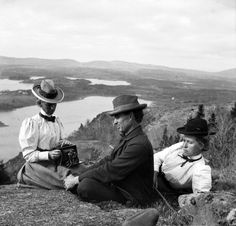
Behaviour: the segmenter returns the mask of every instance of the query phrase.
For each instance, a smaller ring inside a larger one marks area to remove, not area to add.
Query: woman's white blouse
[[[42,160],[48,160],[48,151],[39,152],[37,148],[50,150],[54,148],[58,143],[62,139],[64,139],[64,129],[62,124],[58,117],[56,117],[55,122],[47,121],[38,114],[32,117],[27,118],[23,121],[20,130],[19,137],[19,141],[23,156],[27,161],[32,162],[36,162]],[[41,109],[41,113],[45,115],[45,114]]]
[[[181,168],[181,164],[186,160],[178,156],[183,154],[182,145],[183,147],[183,141],[173,145],[161,151],[154,154],[154,170],[158,172],[161,165],[161,171],[165,174],[165,178],[170,182],[171,186],[177,189],[184,188],[192,188],[193,192],[207,192],[211,189],[212,183],[211,174],[211,170],[210,166],[206,165],[203,157],[201,154],[196,156],[192,157],[192,159],[197,159],[202,156],[202,159],[192,162],[187,162]]]

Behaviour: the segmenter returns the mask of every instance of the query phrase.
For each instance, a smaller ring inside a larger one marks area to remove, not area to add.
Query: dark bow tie
[[[191,159],[185,155],[177,155],[180,157],[184,159],[186,161],[182,163],[181,166],[182,167],[188,162],[192,162],[200,160],[202,157],[202,156],[196,159]]]
[[[47,122],[48,121],[55,122],[55,116],[48,116],[44,115],[41,113],[39,113],[40,117],[44,118]]]

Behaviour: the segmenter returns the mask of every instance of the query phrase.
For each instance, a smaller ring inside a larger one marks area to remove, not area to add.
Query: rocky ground
[[[126,219],[143,210],[136,208],[128,208],[113,202],[98,204],[99,205],[83,202],[77,198],[74,194],[61,190],[51,191],[38,189],[24,188],[19,188],[15,185],[2,185],[0,188],[0,225],[6,225],[10,226],[17,225],[56,225],[101,226],[114,226],[122,225]],[[211,193],[203,194],[197,197],[191,197],[190,202],[184,206],[177,212],[173,212],[165,216],[161,213],[157,226],[172,225],[189,225],[193,226],[214,225],[219,225],[224,226],[231,225],[236,225],[236,194],[231,192],[213,192]]]
[[[216,226],[220,225],[223,226],[236,225],[236,195],[235,191],[231,192],[222,191],[220,192],[210,192],[205,194],[201,194],[201,195],[195,198],[188,195],[190,197],[190,201],[188,205],[183,206],[179,212],[183,216],[188,217],[189,221],[189,225],[194,226],[199,226],[203,225]]]
[[[112,203],[107,204],[107,207],[103,206],[103,209],[97,205],[83,202],[79,200],[76,196],[68,192],[60,190],[52,191],[37,189],[23,188],[19,188],[15,185],[4,185],[0,187],[0,198],[1,202],[0,207],[0,225],[53,225],[85,225],[89,226],[102,225],[102,226],[121,225],[124,220],[141,210],[139,209],[128,209],[119,205],[114,206]]]

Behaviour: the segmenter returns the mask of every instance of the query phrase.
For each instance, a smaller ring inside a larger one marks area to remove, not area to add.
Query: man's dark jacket
[[[153,151],[152,146],[150,142],[140,126],[138,126],[126,136],[121,140],[117,147],[112,151],[111,155],[106,157],[83,173],[79,177],[80,181],[86,178],[91,178],[106,184],[112,184],[126,191],[134,197],[139,204],[145,205],[152,201],[153,181],[154,166],[153,159]]]

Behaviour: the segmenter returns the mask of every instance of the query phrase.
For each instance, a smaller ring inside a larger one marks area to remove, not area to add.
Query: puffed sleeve
[[[39,136],[39,129],[37,121],[31,118],[26,118],[22,123],[20,130],[19,137],[19,141],[23,156],[27,162],[36,162],[40,160],[48,160],[48,153],[47,151],[43,152],[37,151],[37,148]]]
[[[201,165],[203,166],[199,166],[195,167],[192,180],[192,188],[194,193],[201,192],[206,192],[210,191],[210,190],[212,186],[211,170],[210,166],[206,165]]]
[[[57,120],[60,130],[60,140],[62,140],[66,138],[67,137],[67,133],[66,135],[65,132],[64,127],[59,117],[56,117],[56,122]]]
[[[166,148],[161,151],[158,152],[154,154],[154,171],[159,172],[159,168],[160,166],[164,161],[166,156],[170,153],[182,147],[183,143],[184,142],[181,142],[177,143]]]

